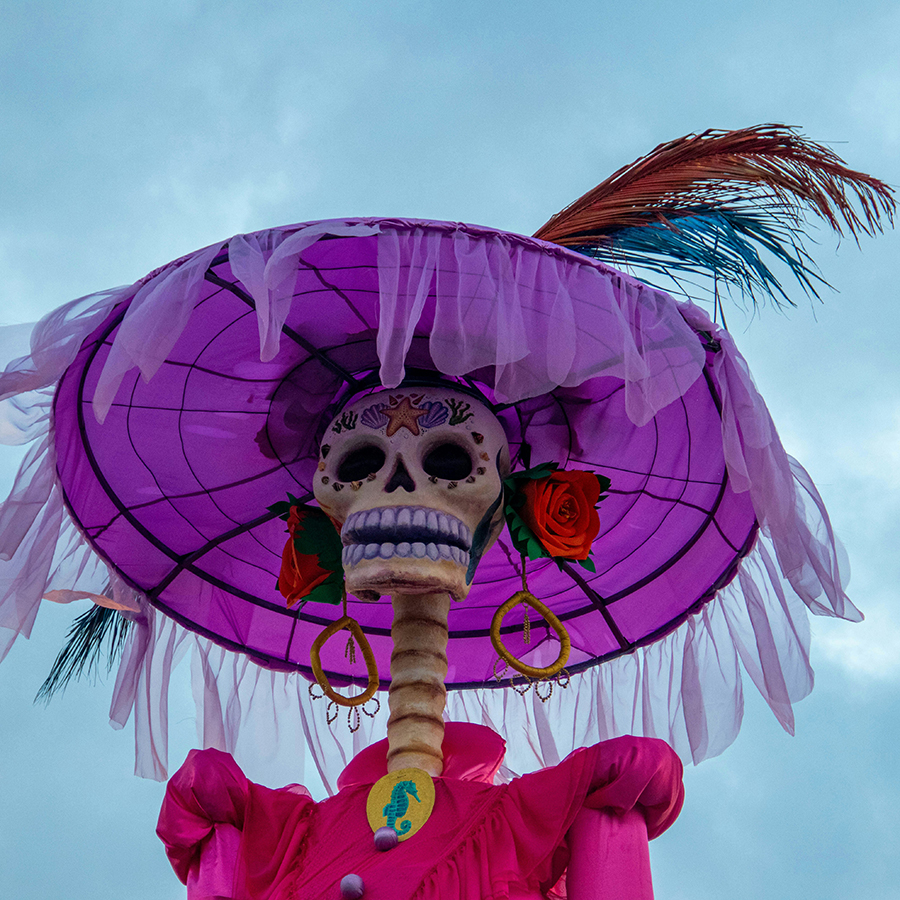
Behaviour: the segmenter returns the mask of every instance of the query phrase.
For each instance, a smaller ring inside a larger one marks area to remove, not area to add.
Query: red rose
[[[587,560],[593,542],[599,531],[600,522],[596,506],[601,494],[601,485],[597,475],[584,471],[557,471],[542,479],[531,479],[521,488],[526,500],[519,514],[550,556],[578,560]]]
[[[319,567],[317,555],[298,554],[294,542],[294,534],[309,511],[292,506],[287,522],[289,537],[285,545],[282,556],[282,564],[277,585],[280,592],[286,599],[288,608],[292,607],[295,603],[309,594],[331,576],[333,572]]]

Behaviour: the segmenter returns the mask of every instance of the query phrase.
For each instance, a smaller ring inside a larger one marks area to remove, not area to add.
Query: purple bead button
[[[340,886],[341,896],[342,900],[358,900],[364,895],[364,885],[361,877],[355,874],[348,874],[341,879]]]
[[[392,849],[397,846],[399,842],[399,838],[396,832],[393,828],[386,826],[382,826],[375,831],[374,838],[375,848],[380,851],[387,851]]]

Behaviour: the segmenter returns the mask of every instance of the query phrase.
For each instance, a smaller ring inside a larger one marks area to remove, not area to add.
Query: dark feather
[[[76,618],[69,630],[65,644],[55,659],[50,673],[35,696],[35,702],[42,701],[47,703],[57,691],[64,691],[72,679],[78,680],[84,673],[97,675],[102,656],[106,653],[106,668],[108,673],[122,653],[131,622],[116,611],[93,604],[90,609]]]
[[[660,145],[652,153],[623,168],[550,219],[534,235],[621,266],[638,266],[669,274],[671,270],[714,275],[755,297],[759,291],[781,301],[791,302],[759,251],[772,253],[813,295],[823,282],[803,244],[806,212],[824,219],[839,235],[872,235],[893,223],[895,204],[892,188],[877,179],[850,169],[834,152],[799,135],[796,129],[774,124],[734,131],[711,130]]]
[[[737,288],[752,297],[761,292],[773,297],[777,303],[794,304],[759,251],[764,250],[786,265],[809,293],[818,296],[817,285],[825,284],[806,251],[792,232],[775,227],[759,214],[703,210],[692,216],[686,215],[670,224],[655,223],[642,227],[627,228],[612,234],[604,244],[574,247],[580,252],[621,268],[636,266],[672,277],[674,271],[700,275],[714,274],[720,281]]]

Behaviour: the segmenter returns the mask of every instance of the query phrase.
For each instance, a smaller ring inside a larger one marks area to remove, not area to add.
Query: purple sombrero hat
[[[564,624],[572,640],[569,693],[546,704],[533,694],[515,705],[494,675],[497,658],[488,634],[495,608],[521,586],[521,560],[505,532],[480,562],[469,597],[450,609],[448,716],[525,728],[540,738],[539,763],[582,743],[625,731],[661,736],[694,761],[719,752],[733,739],[740,722],[740,660],[785,726],[792,727],[791,703],[812,688],[805,612],[861,618],[843,592],[837,549],[820,497],[802,467],[787,455],[733,340],[700,309],[557,243],[459,223],[390,219],[350,219],[300,224],[240,235],[177,260],[131,286],[74,302],[38,325],[31,359],[9,367],[0,384],[5,397],[37,388],[53,396],[45,456],[32,460],[30,482],[5,504],[8,582],[19,585],[16,604],[0,602],[0,627],[28,632],[40,596],[62,601],[85,596],[133,621],[113,701],[113,720],[123,721],[134,707],[145,742],[144,773],[166,774],[160,721],[171,666],[192,642],[206,744],[227,745],[237,732],[226,711],[251,681],[294,686],[305,737],[326,776],[329,739],[323,717],[305,697],[312,641],[341,611],[315,602],[288,609],[276,587],[285,525],[268,507],[289,494],[309,503],[323,431],[344,403],[368,390],[436,379],[482,397],[505,426],[515,471],[545,462],[603,473],[612,483],[593,550],[597,573],[544,560],[528,564],[529,587]],[[384,688],[389,682],[391,606],[348,597],[348,606],[374,649]],[[526,646],[521,606],[504,620],[504,642],[514,654],[539,667],[557,656],[550,629]],[[322,660],[330,677],[348,682],[365,676],[336,650]]]

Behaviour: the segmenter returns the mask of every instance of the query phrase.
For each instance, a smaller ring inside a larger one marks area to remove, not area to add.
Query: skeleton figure
[[[327,428],[314,485],[315,498],[341,531],[347,591],[368,600],[390,593],[393,610],[388,766],[389,771],[413,766],[438,776],[441,772],[449,603],[466,597],[482,554],[494,543],[503,525],[502,480],[509,472],[509,451],[502,425],[486,406],[469,395],[438,387],[402,388],[368,395],[347,406]]]
[[[509,470],[509,448],[500,422],[478,399],[435,386],[390,390],[368,395],[347,406],[327,428],[313,490],[321,507],[340,530],[347,590],[370,600],[390,593],[393,610],[387,769],[396,778],[386,803],[376,796],[375,809],[387,824],[371,840],[369,810],[372,794],[384,778],[384,745],[376,744],[359,753],[343,773],[338,794],[322,802],[252,785],[226,753],[195,751],[169,785],[159,829],[175,868],[197,896],[303,898],[414,897],[471,898],[499,895],[540,900],[568,864],[568,896],[574,900],[608,897],[642,900],[652,897],[647,839],[669,826],[681,806],[680,763],[663,741],[621,738],[577,752],[560,764],[498,788],[492,782],[503,756],[503,741],[486,727],[454,722],[448,728],[446,773],[443,756],[449,605],[467,596],[478,562],[497,537],[503,524],[503,480]],[[405,835],[415,835],[411,811],[427,802],[405,769],[421,769],[435,777],[430,802],[443,804],[441,815],[431,817],[419,843],[398,845]],[[245,895],[236,866],[239,859],[255,866]],[[396,863],[378,852],[398,844]],[[385,843],[383,830],[390,830],[393,841]]]

